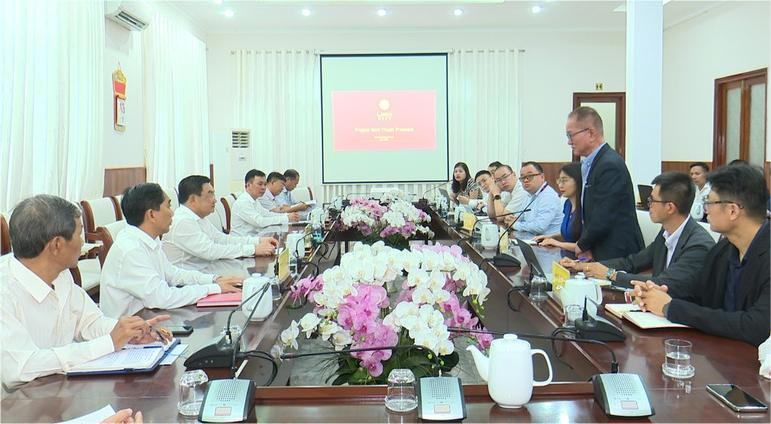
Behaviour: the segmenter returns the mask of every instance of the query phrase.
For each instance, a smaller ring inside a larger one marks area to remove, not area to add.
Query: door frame
[[[615,151],[623,158],[625,158],[625,92],[573,92],[573,110],[580,106],[582,102],[607,103],[614,103],[616,106],[616,130]],[[574,156],[572,160],[576,161],[580,159],[578,156]]]

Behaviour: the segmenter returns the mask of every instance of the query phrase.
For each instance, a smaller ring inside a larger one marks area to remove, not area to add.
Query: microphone
[[[233,342],[230,327],[231,321],[233,314],[254,297],[260,295],[256,303],[258,305],[269,288],[270,290],[270,284],[265,284],[265,286],[251,295],[241,302],[239,306],[231,311],[228,317],[225,335],[200,349],[189,356],[184,364],[186,368],[191,369],[214,368],[231,368],[233,365],[233,358],[238,347]],[[256,304],[246,322],[246,328],[256,308]],[[240,340],[243,335],[243,330],[236,342],[240,344]]]
[[[443,185],[447,184],[447,182],[441,182],[441,183],[434,185],[420,195],[421,199],[419,200],[426,200],[424,196],[428,193],[432,191],[437,189]]]
[[[553,351],[555,346],[555,341],[570,341],[580,343],[593,344],[601,346],[607,350],[610,354],[612,359],[611,360],[610,367],[611,373],[619,373],[619,364],[613,350],[604,342],[592,339],[560,337],[556,335],[547,336],[522,333],[509,333],[514,334],[519,338],[528,339],[536,339],[551,340]],[[501,337],[508,333],[485,330],[475,330],[456,327],[448,327],[448,331],[458,333],[463,333],[486,334]],[[555,332],[557,334],[562,334],[562,332],[557,332],[558,328]]]
[[[298,275],[301,273],[301,269],[303,265],[304,261],[304,256],[299,255],[297,251],[300,242],[303,241],[304,243],[304,237],[298,239],[295,243],[294,250],[295,254],[296,266],[296,271]],[[315,268],[315,272],[313,274],[314,278],[320,270],[319,266],[311,261],[309,261],[305,264],[311,265]]]
[[[501,254],[500,249],[500,242],[504,236],[508,236],[508,232],[524,213],[530,210],[529,208],[543,191],[549,186],[545,182],[542,187],[538,190],[526,206],[517,215],[513,222],[507,226],[504,232],[500,236],[496,248],[496,254],[493,260],[493,264],[497,267],[520,267],[521,265],[519,261],[511,255]]]
[[[511,215],[530,211],[532,209],[524,209],[524,210],[512,212],[495,216],[491,218],[489,217],[484,217],[476,220],[471,230],[469,237],[463,237],[459,239],[456,243],[458,245],[464,241],[469,241],[473,242],[476,238],[475,232],[477,225],[481,222],[490,222],[494,219]]]
[[[593,317],[590,316],[587,309],[587,301],[591,301],[599,310],[601,306],[587,296],[584,296],[584,308],[582,318],[575,320],[576,333],[583,338],[606,342],[611,341],[624,341],[626,337],[625,333],[618,327],[609,321],[599,316]]]

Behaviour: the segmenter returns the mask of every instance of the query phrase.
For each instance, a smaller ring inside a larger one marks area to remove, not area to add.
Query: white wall
[[[511,32],[490,31],[410,32],[382,31],[373,33],[363,32],[272,33],[217,35],[210,34],[207,38],[208,54],[209,125],[212,136],[212,155],[215,165],[215,179],[221,188],[230,184],[222,184],[242,177],[229,175],[230,160],[228,154],[229,132],[233,125],[235,89],[234,57],[229,52],[239,49],[310,49],[334,52],[353,52],[444,51],[467,48],[517,48],[527,50],[520,57],[520,74],[522,138],[523,142],[521,156],[522,160],[555,161],[570,161],[570,152],[565,141],[564,128],[565,120],[572,107],[572,93],[579,91],[594,91],[595,82],[603,82],[606,91],[624,91],[625,77],[624,60],[625,42],[623,32]],[[505,162],[507,158],[494,158]],[[319,139],[308,143],[320,143]]]
[[[141,44],[141,33],[127,30],[107,18],[105,24],[104,81],[103,110],[104,130],[103,163],[105,168],[136,167],[144,166],[145,162],[143,136],[144,126],[143,65]],[[115,130],[113,118],[114,108],[113,103],[112,72],[117,68],[119,64],[127,79],[126,120],[126,128],[124,132]]]
[[[713,140],[714,79],[766,67],[769,63],[769,2],[745,2],[737,3],[727,2],[722,6],[712,9],[702,15],[677,25],[665,31],[664,38],[663,111],[663,135],[662,158],[666,161],[712,160]]]

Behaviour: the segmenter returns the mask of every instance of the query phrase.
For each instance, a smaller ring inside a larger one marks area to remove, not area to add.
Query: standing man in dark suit
[[[642,308],[677,323],[688,325],[710,334],[742,340],[757,346],[768,338],[771,325],[769,317],[770,307],[771,264],[769,257],[769,223],[766,217],[766,207],[769,195],[762,172],[746,164],[720,167],[707,177],[712,189],[704,204],[711,229],[725,236],[708,254],[696,284],[690,286],[686,293],[669,293],[667,285],[658,285],[652,281],[635,283],[636,300]]]
[[[569,113],[566,125],[566,135],[574,155],[585,157],[581,167],[584,186],[582,192],[583,231],[578,241],[575,254],[579,255],[583,252],[590,251],[595,261],[620,257],[638,252],[645,247],[636,216],[634,194],[630,174],[622,158],[609,146],[604,142],[602,119],[594,109],[589,107],[580,107]]]
[[[575,271],[581,271],[590,277],[610,279],[617,286],[631,287],[631,281],[649,279],[659,284],[667,284],[670,294],[688,292],[704,265],[704,260],[708,252],[715,244],[708,232],[690,216],[695,188],[687,174],[676,172],[665,172],[652,180],[653,189],[649,199],[649,207],[650,219],[655,223],[660,223],[663,227],[653,242],[641,251],[624,257],[589,263],[582,263],[565,258],[560,263]],[[638,274],[652,269],[652,276]]]

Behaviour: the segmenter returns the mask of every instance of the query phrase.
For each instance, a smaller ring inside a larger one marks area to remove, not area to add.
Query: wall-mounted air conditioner
[[[105,1],[105,17],[132,31],[142,31],[150,24],[152,13],[148,5],[138,1]]]

